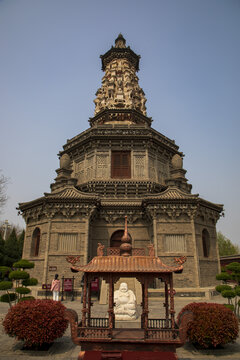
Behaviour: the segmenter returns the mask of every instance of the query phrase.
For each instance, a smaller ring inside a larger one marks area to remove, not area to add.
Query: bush
[[[182,309],[177,318],[180,319],[181,315],[184,311],[192,311],[194,315],[193,321],[189,322],[188,325],[187,332],[190,343],[191,342],[198,345],[203,348],[216,347],[219,345],[224,345],[228,343],[232,342],[237,338],[238,334],[238,322],[236,317],[232,311],[224,306],[224,305],[212,303],[190,303]]]
[[[26,287],[17,287],[15,291],[19,294],[25,294],[23,295],[28,294],[32,291]]]
[[[12,288],[13,287],[13,283],[10,281],[4,281],[0,282],[0,290],[7,290]]]
[[[217,285],[215,289],[216,289],[216,291],[220,293],[225,290],[232,290],[232,287],[228,285]]]
[[[240,296],[240,286],[236,286],[235,289],[234,289],[237,296]]]
[[[9,310],[3,322],[4,329],[7,334],[12,337],[17,337],[17,339],[25,341],[25,346],[40,346],[45,343],[52,343],[57,338],[61,337],[64,333],[68,325],[68,321],[64,317],[65,307],[59,302],[51,300],[34,300],[30,301],[21,301],[10,309]]]
[[[226,298],[230,299],[235,297],[236,295],[235,291],[233,290],[226,290],[222,291],[221,295],[225,298]]]
[[[25,279],[22,281],[22,285],[27,286],[34,286],[38,284],[38,280],[34,278],[29,278],[31,279]]]
[[[12,271],[10,267],[4,266],[0,266],[0,271],[2,275],[1,274],[1,278],[4,278],[6,274],[11,272]]]
[[[230,304],[224,304],[224,306],[234,312],[234,305]]]
[[[229,274],[226,272],[218,274],[216,276],[217,281],[218,280],[222,280],[224,281],[231,280],[231,278],[230,274]]]
[[[36,299],[32,296],[26,296],[28,297],[23,297],[18,300],[18,303],[24,301],[29,300],[32,301],[30,300],[34,300]]]
[[[20,260],[19,261],[14,263],[13,266],[14,268],[18,268],[29,269],[34,267],[34,263],[29,262],[28,260],[22,259]]]
[[[29,278],[29,274],[27,272],[19,270],[15,270],[17,271],[13,271],[9,274],[9,278],[12,280],[16,280],[27,279]]]
[[[10,302],[15,301],[17,298],[17,294],[15,293],[8,293],[10,294],[5,294],[1,295],[0,300],[0,302],[4,302],[9,303],[9,301],[10,299]]]
[[[227,265],[226,266],[227,270],[238,273],[240,273],[240,263],[236,262],[233,262]]]

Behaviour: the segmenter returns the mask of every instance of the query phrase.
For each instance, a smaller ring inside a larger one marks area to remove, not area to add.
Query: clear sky
[[[185,155],[184,164],[189,181],[193,186],[193,192],[210,201],[224,204],[225,216],[219,220],[217,228],[235,243],[240,244],[239,227],[240,192],[238,183],[240,178],[239,144],[240,124],[240,0],[234,0],[66,0],[0,0],[0,119],[1,123],[0,166],[4,175],[11,179],[7,189],[9,200],[0,217],[0,221],[6,219],[15,224],[25,225],[15,209],[18,203],[33,200],[50,191],[50,185],[56,176],[55,170],[59,167],[58,153],[67,140],[88,128],[88,119],[93,116],[95,92],[101,85],[102,72],[99,56],[109,50],[119,33],[123,34],[131,48],[141,56],[139,76],[139,82],[147,97],[147,115],[153,118],[153,127],[176,142]]]

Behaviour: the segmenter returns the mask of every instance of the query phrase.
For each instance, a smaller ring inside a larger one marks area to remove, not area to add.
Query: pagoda
[[[217,246],[216,225],[224,206],[202,199],[198,194],[191,194],[191,187],[186,178],[186,171],[183,167],[183,154],[175,142],[154,129],[151,118],[146,115],[146,98],[137,76],[140,58],[127,44],[121,33],[115,41],[115,45],[101,57],[103,76],[101,86],[96,92],[94,116],[89,119],[89,128],[66,142],[59,154],[60,167],[56,170],[57,176],[51,187],[51,191],[32,201],[19,204],[19,209],[26,222],[26,230],[23,257],[34,262],[36,267],[32,271],[32,276],[37,277],[40,283],[50,283],[54,272],[67,277],[72,275],[65,261],[66,256],[78,256],[81,265],[85,265],[96,256],[99,243],[111,250],[113,254],[118,252],[123,234],[124,218],[128,217],[128,232],[134,248],[147,250],[148,246],[153,246],[156,257],[168,266],[175,257],[184,256],[188,258],[184,274],[179,274],[174,280],[177,293],[195,293],[199,296],[205,296],[205,289],[213,288],[215,284],[215,277],[219,270],[219,260]],[[159,279],[155,278],[152,284],[153,291],[164,290]],[[80,280],[76,285],[80,288]]]

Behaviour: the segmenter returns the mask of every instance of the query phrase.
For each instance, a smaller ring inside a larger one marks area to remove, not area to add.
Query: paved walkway
[[[0,342],[0,359],[5,360],[37,360],[46,359],[73,360],[71,359],[77,360],[77,357],[80,350],[80,347],[73,344],[70,335],[70,331],[69,327],[63,337],[55,341],[48,351],[36,351],[22,350],[22,343],[12,338],[5,334],[1,325],[0,335],[1,333]],[[208,350],[203,350],[197,351],[192,345],[188,343],[183,347],[177,349],[177,354],[180,360],[188,360],[192,359],[201,360],[215,359],[224,360],[231,359],[240,360],[240,338],[238,338],[236,343],[227,345],[224,349]],[[159,301],[155,300],[150,300],[150,317],[159,317],[163,313],[162,300]],[[95,301],[92,309],[93,315],[103,316],[107,315],[107,305],[100,305]],[[68,308],[76,310],[80,318],[82,305],[81,305],[80,301],[64,301],[63,304]],[[177,313],[188,303],[194,301],[189,299],[181,299],[175,298],[175,308]],[[0,303],[0,319],[3,319],[9,308],[8,304]],[[225,300],[219,296],[214,298],[214,300],[209,300],[206,302],[216,302],[221,303]]]

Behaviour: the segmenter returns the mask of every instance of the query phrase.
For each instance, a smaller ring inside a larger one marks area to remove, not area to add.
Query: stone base
[[[121,360],[158,360],[162,359],[167,360],[178,360],[177,354],[169,351],[116,351],[112,350],[114,351],[80,351],[78,358],[78,360],[98,360],[107,359],[112,360],[116,359]]]
[[[174,288],[176,292],[174,298],[188,298],[190,301],[191,299],[198,300],[207,300],[212,299],[215,295],[216,297],[220,294],[216,292],[215,287],[208,287],[206,288]],[[163,289],[148,289],[149,299],[153,300],[159,298],[164,298],[165,294]]]

